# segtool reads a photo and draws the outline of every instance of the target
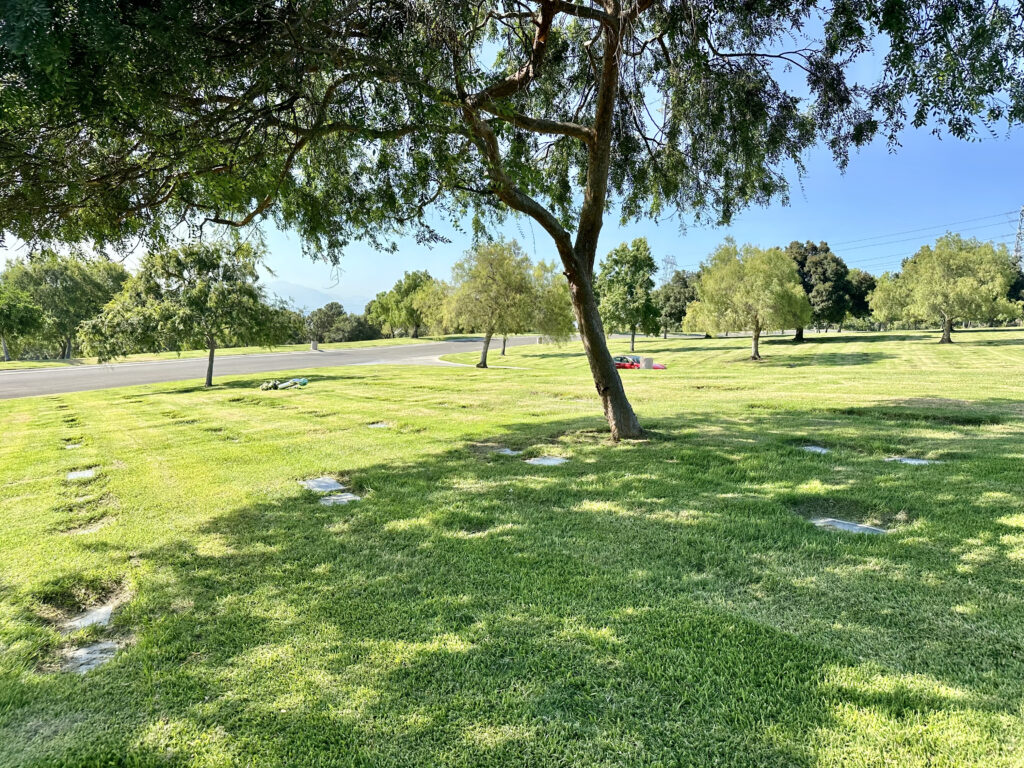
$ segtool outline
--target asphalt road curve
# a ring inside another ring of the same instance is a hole
[[[129,362],[99,365],[86,364],[0,372],[0,399],[47,395],[139,385],[204,379],[207,361],[205,356],[142,362]],[[348,349],[217,356],[214,369],[215,377],[297,370],[311,368],[356,365],[448,365],[437,358],[442,355],[480,350],[482,338],[468,338],[458,340]],[[509,338],[508,345],[537,344],[537,336]],[[500,350],[500,339],[490,347],[493,354]]]

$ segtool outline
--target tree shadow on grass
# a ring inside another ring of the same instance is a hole
[[[194,536],[137,555],[152,571],[130,608],[138,644],[86,679],[26,675],[7,682],[14,705],[0,719],[0,744],[63,711],[73,727],[34,744],[57,765],[93,765],[106,755],[130,755],[144,763],[171,756],[212,759],[218,749],[255,764],[653,764],[813,766],[819,763],[811,733],[835,733],[860,744],[871,736],[836,715],[851,706],[892,727],[963,715],[966,729],[1016,715],[1024,672],[1020,554],[1019,429],[988,432],[980,425],[945,435],[912,435],[882,412],[822,410],[653,419],[651,440],[612,446],[574,420],[507,425],[489,441],[572,455],[568,465],[546,468],[473,450],[468,442],[411,462],[339,468],[365,500],[342,507],[324,507],[308,492],[225,510]],[[905,513],[890,536],[846,536],[816,529],[805,520],[827,503],[850,513]],[[890,451],[920,452],[925,446],[936,455],[980,456],[959,466],[904,467],[881,460]],[[833,453],[818,457],[799,450],[809,440],[825,442]],[[972,731],[983,747],[992,748],[993,732]]]

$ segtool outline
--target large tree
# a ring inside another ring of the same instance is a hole
[[[0,348],[2,348],[3,362],[10,361],[8,341],[13,338],[30,332],[42,325],[43,316],[41,308],[33,302],[31,297],[27,292],[16,289],[0,281]]]
[[[853,318],[863,319],[869,317],[871,313],[869,298],[876,285],[876,280],[874,276],[860,268],[851,268],[848,273],[847,280],[849,287],[849,305],[848,312]]]
[[[49,343],[58,345],[60,358],[70,359],[74,353],[75,340],[81,325],[99,314],[103,307],[121,288],[128,277],[128,271],[120,264],[102,256],[87,258],[76,253],[64,254],[47,248],[24,259],[14,262],[4,273],[5,282],[14,289],[27,293],[35,304],[43,309],[43,333]]]
[[[706,332],[750,331],[752,337],[751,360],[760,360],[759,342],[762,331],[805,325],[810,316],[810,305],[801,284],[794,261],[779,248],[765,250],[749,245],[738,247],[732,239],[727,239],[701,267],[697,290],[697,301],[690,305],[686,321],[687,327]]]
[[[612,331],[621,331],[630,333],[630,350],[635,352],[635,337],[638,330],[643,333],[657,332],[659,313],[652,296],[657,266],[651,254],[646,238],[637,238],[629,244],[622,243],[608,254],[602,263],[595,285],[599,299],[599,312],[603,324]]]
[[[785,251],[796,263],[802,286],[808,298],[811,308],[811,322],[817,326],[841,323],[850,306],[848,277],[848,269],[845,263],[831,251],[827,243],[823,242],[816,244],[810,241],[803,243],[794,240]],[[804,327],[796,327],[794,341],[804,341]]]
[[[453,314],[461,325],[484,333],[485,337],[477,367],[487,369],[487,357],[492,336],[498,334],[505,338],[510,334],[527,330],[532,320],[535,307],[535,287],[533,281],[532,264],[515,240],[510,242],[500,241],[478,244],[452,267],[453,292],[452,296]]]
[[[318,345],[326,340],[326,336],[346,313],[342,305],[338,302],[329,302],[323,306],[310,312],[305,318],[305,324],[312,347],[316,349]]]
[[[229,341],[240,344],[273,343],[278,312],[267,303],[257,270],[261,255],[249,244],[234,242],[196,243],[148,253],[122,290],[86,328],[91,347],[103,361],[138,351],[204,348],[208,351],[205,387],[212,386],[215,350]]]
[[[941,343],[951,343],[953,323],[965,320],[989,321],[997,316],[1020,317],[1021,305],[1008,299],[1008,291],[1016,276],[1016,266],[1006,246],[980,241],[975,238],[966,239],[957,234],[948,233],[937,240],[934,246],[924,246],[912,257],[904,262],[900,280],[907,290],[907,312],[928,319],[939,319],[942,327]]]
[[[607,350],[592,283],[604,216],[615,207],[624,219],[682,211],[698,220],[725,223],[742,207],[787,196],[783,169],[801,166],[806,149],[823,140],[843,165],[850,149],[882,133],[892,142],[906,123],[972,137],[977,119],[1019,121],[1024,115],[1022,8],[1008,0],[856,0],[841,2],[695,4],[662,0],[398,0],[265,2],[261,0],[121,0],[7,0],[0,37],[0,229],[23,238],[127,244],[136,236],[157,243],[188,225],[247,227],[266,219],[298,232],[311,253],[335,260],[355,237],[387,250],[398,231],[437,242],[426,207],[458,223],[471,211],[479,227],[510,212],[530,217],[547,233],[569,281],[577,323],[613,437],[635,437],[642,433]],[[875,82],[854,81],[865,70],[879,73]]]

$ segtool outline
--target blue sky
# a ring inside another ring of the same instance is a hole
[[[826,240],[847,263],[877,274],[899,267],[901,260],[948,229],[984,239],[1013,242],[1019,208],[1024,204],[1024,130],[972,142],[938,138],[929,132],[907,130],[898,151],[891,154],[884,142],[877,142],[854,155],[845,173],[840,173],[826,148],[816,149],[807,156],[805,177],[791,176],[791,204],[749,209],[737,216],[729,227],[689,227],[681,233],[677,220],[637,222],[621,227],[615,214],[607,216],[599,251],[602,255],[622,241],[645,235],[657,262],[670,253],[681,268],[695,268],[726,235],[761,246],[785,245],[794,240]],[[268,265],[275,273],[281,293],[290,293],[300,305],[304,294],[314,301],[320,294],[303,293],[306,288],[340,300],[351,311],[357,311],[379,291],[389,288],[407,270],[426,269],[435,276],[448,279],[451,266],[470,244],[468,235],[447,231],[451,244],[428,247],[402,240],[396,254],[383,254],[356,243],[349,248],[338,271],[303,257],[297,237],[274,231],[268,235]],[[504,235],[516,238],[535,259],[554,259],[555,253],[542,229],[526,220],[512,220],[504,228]]]

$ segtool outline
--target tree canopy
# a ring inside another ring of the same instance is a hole
[[[810,241],[803,243],[794,240],[785,251],[796,262],[801,282],[811,307],[811,322],[817,326],[841,323],[850,308],[848,269],[844,261],[833,253],[826,242],[815,244]],[[797,327],[795,341],[803,340],[803,327]]]
[[[122,265],[103,256],[88,258],[77,253],[61,253],[47,248],[26,258],[14,262],[3,272],[4,282],[13,289],[26,293],[43,312],[41,331],[44,342],[60,350],[59,356],[71,359],[80,326],[100,313],[103,307],[121,288],[128,277],[128,272]]]
[[[384,329],[390,335],[407,334],[413,338],[418,338],[420,329],[424,324],[421,301],[417,302],[416,293],[431,284],[434,280],[426,270],[418,270],[405,273],[389,291],[379,293],[367,306],[366,311],[368,318]]]
[[[980,241],[975,238],[965,239],[960,234],[947,233],[932,246],[924,246],[912,257],[904,262],[900,281],[906,288],[906,313],[930,320],[940,319],[943,331],[941,342],[950,343],[953,323],[965,320],[991,321],[1000,316],[1007,318],[1020,316],[1022,304],[1007,299],[1009,290],[1016,276],[1015,264],[1006,246]]]
[[[32,301],[31,297],[27,292],[15,289],[0,281],[0,346],[5,363],[10,360],[8,341],[13,338],[29,332],[42,325],[43,316],[42,309]]]
[[[205,385],[211,387],[215,350],[229,341],[242,344],[273,343],[277,313],[267,304],[257,271],[260,255],[250,244],[235,242],[195,243],[172,249],[153,251],[144,256],[137,271],[127,282],[122,290],[86,328],[90,346],[102,361],[139,351],[168,348],[175,349],[202,347],[209,351]]]
[[[763,331],[805,325],[810,316],[810,306],[798,275],[796,263],[784,252],[777,248],[765,250],[749,245],[739,247],[729,237],[701,267],[697,289],[697,301],[690,305],[686,321],[687,328],[712,333],[735,331],[749,331],[752,335],[751,359],[760,361],[759,340]]]
[[[871,313],[871,309],[869,305],[869,297],[876,285],[876,280],[874,276],[860,268],[851,268],[848,273],[847,280],[849,288],[849,313],[853,318],[863,319],[868,317]]]
[[[404,0],[264,2],[260,0],[123,0],[8,0],[0,36],[0,230],[24,239],[126,245],[139,236],[153,247],[186,227],[249,226],[265,219],[298,232],[309,252],[334,260],[354,238],[388,250],[399,232],[438,242],[427,208],[457,223],[471,213],[478,229],[511,211],[530,217],[549,235],[562,262],[594,380],[614,437],[642,434],[608,353],[591,285],[604,214],[614,206],[624,220],[680,210],[701,221],[727,222],[739,208],[787,197],[784,170],[816,142],[825,142],[841,166],[851,149],[881,134],[893,141],[906,124],[972,137],[981,125],[1024,118],[1022,8],[1008,0],[857,0],[841,2],[685,4],[647,0],[483,0],[475,2]],[[871,56],[875,81],[856,80]]]
[[[681,329],[689,303],[696,299],[696,275],[682,270],[675,270],[667,281],[653,292],[652,296],[659,315],[658,320],[662,330],[667,335],[667,331]]]
[[[599,299],[599,311],[605,327],[612,331],[630,333],[630,350],[635,351],[635,338],[637,331],[644,333],[655,333],[658,329],[659,313],[652,296],[657,266],[651,254],[646,238],[636,238],[630,244],[622,243],[608,254],[602,263],[595,285]]]

